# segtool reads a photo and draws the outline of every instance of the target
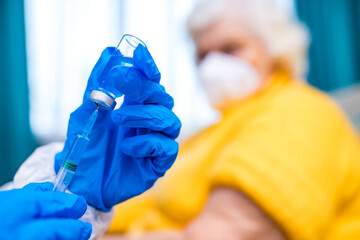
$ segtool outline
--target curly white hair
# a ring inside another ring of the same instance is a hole
[[[307,74],[308,68],[308,49],[310,40],[308,30],[296,17],[289,14],[271,0],[203,0],[198,3],[190,15],[187,24],[188,30],[191,36],[193,36],[219,19],[225,16],[230,16],[240,20],[246,26],[262,41],[271,57],[278,63],[280,67],[284,68],[295,77],[303,78]]]

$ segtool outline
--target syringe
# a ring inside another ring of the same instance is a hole
[[[56,177],[54,186],[53,191],[57,191],[64,192],[70,183],[77,166],[80,161],[83,154],[89,142],[89,138],[88,137],[91,132],[94,125],[98,116],[98,107],[91,115],[86,125],[81,134],[77,136],[72,145],[68,154],[64,160],[60,169]]]
[[[97,106],[103,109],[111,111],[115,108],[115,98],[120,97],[124,94],[119,91],[117,81],[111,81],[109,74],[114,65],[121,65],[129,68],[133,66],[133,59],[134,52],[139,45],[141,45],[146,48],[145,43],[141,40],[133,35],[125,34],[120,41],[116,48],[110,54],[107,60],[103,62],[103,66],[101,70],[99,70],[99,76],[93,80],[92,84],[94,87],[89,97]],[[55,180],[54,190],[64,192],[70,183],[73,175],[89,142],[88,136],[91,132],[98,115],[98,109],[96,109],[89,118],[89,120],[81,134],[77,136],[72,145],[69,152],[64,160]]]

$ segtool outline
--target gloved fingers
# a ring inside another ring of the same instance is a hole
[[[27,211],[27,216],[33,217],[48,218],[54,217],[59,218],[72,218],[77,219],[81,217],[85,212],[87,208],[87,204],[85,199],[83,197],[72,194],[65,193],[61,192],[51,191],[40,192],[34,191],[24,191],[24,196],[27,206],[24,211]]]
[[[157,67],[154,60],[151,55],[147,48],[142,45],[139,44],[135,50],[134,52],[133,61],[134,66],[142,72],[148,79],[153,81],[159,83],[161,76],[160,72]]]
[[[95,89],[97,84],[97,81],[106,65],[108,62],[111,56],[114,52],[115,51],[115,47],[108,47],[104,49],[99,58],[92,71],[88,80],[87,85],[84,96],[83,101],[84,101],[90,97],[91,91]]]
[[[117,110],[113,111],[111,114],[112,119],[115,124],[127,127],[134,128],[142,128],[149,129],[153,131],[160,132],[174,139],[178,137],[180,130],[181,126],[181,122],[179,119],[172,111],[165,107],[160,105],[126,105]]]
[[[147,157],[158,158],[156,157],[166,158],[169,156],[176,156],[178,151],[178,143],[174,140],[162,134],[158,133],[151,133],[153,134],[140,135],[132,137],[126,138],[121,142],[121,150],[125,155],[136,158],[142,158]]]
[[[49,182],[44,182],[42,183],[31,183],[26,185],[21,189],[32,191],[37,191],[41,192],[46,191],[51,191],[53,189],[54,185],[53,183]]]
[[[168,94],[166,92],[163,86],[155,82],[148,79],[141,71],[136,68],[120,66],[115,66],[110,73],[110,78],[115,78],[114,82],[117,82],[117,90],[121,92],[125,95],[125,100],[128,98],[133,101],[137,103],[144,104],[151,104],[162,105],[170,109],[172,109],[174,102],[172,97]]]
[[[98,107],[92,100],[88,99],[84,101],[84,103],[79,106],[75,111],[70,114],[70,117],[69,124],[75,124],[75,126],[81,127],[81,130],[87,122],[93,111],[97,109]]]
[[[86,240],[90,238],[92,230],[92,227],[90,223],[86,223],[79,220],[71,219],[38,219],[28,223],[20,229],[18,239],[29,239],[46,240],[51,239],[82,240]]]
[[[90,117],[93,112],[97,109],[98,109],[99,112],[94,128],[95,129],[101,124],[105,121],[104,120],[108,117],[108,111],[99,107],[99,110],[98,107],[92,100],[88,99],[86,100],[85,100],[83,104],[78,107],[75,111],[70,114],[69,124],[68,125],[67,140],[70,140],[70,144],[72,143],[72,139],[82,132]]]
[[[134,52],[133,61],[134,67],[143,73],[149,80],[154,81],[158,83],[160,81],[161,75],[152,57],[147,48],[141,45],[138,45]],[[84,102],[90,95],[92,90],[96,89],[98,82],[97,84],[99,78],[110,59],[115,50],[115,47],[108,47],[103,50],[100,57],[94,67],[90,75],[87,85],[83,100]],[[116,51],[114,55],[120,55],[120,51]]]

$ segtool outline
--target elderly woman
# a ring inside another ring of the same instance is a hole
[[[195,43],[200,77],[212,105],[222,112],[222,118],[218,123],[199,133],[181,146],[179,156],[172,169],[148,192],[117,207],[111,233],[137,233],[136,237],[126,235],[119,239],[207,239],[258,239],[274,240],[289,239],[299,240],[310,239],[360,239],[360,144],[355,132],[334,104],[323,94],[306,84],[301,78],[306,72],[306,55],[308,44],[306,30],[301,24],[266,1],[258,0],[210,0],[199,4],[191,15],[188,22],[189,31]]]

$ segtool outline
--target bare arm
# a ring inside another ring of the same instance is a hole
[[[224,239],[224,235],[229,240],[284,240],[286,239],[278,226],[256,205],[247,197],[236,189],[228,188],[217,188],[211,194],[209,200],[202,214],[192,222],[188,226],[185,231],[185,239],[188,240],[211,240]]]
[[[108,239],[135,240],[160,240],[164,239],[169,240],[217,240],[221,239],[234,240],[286,240],[286,238],[279,228],[263,211],[241,192],[231,188],[218,188],[213,190],[205,207],[202,213],[195,219],[181,232],[160,232],[150,233],[137,237],[128,237],[126,236],[110,238]]]

